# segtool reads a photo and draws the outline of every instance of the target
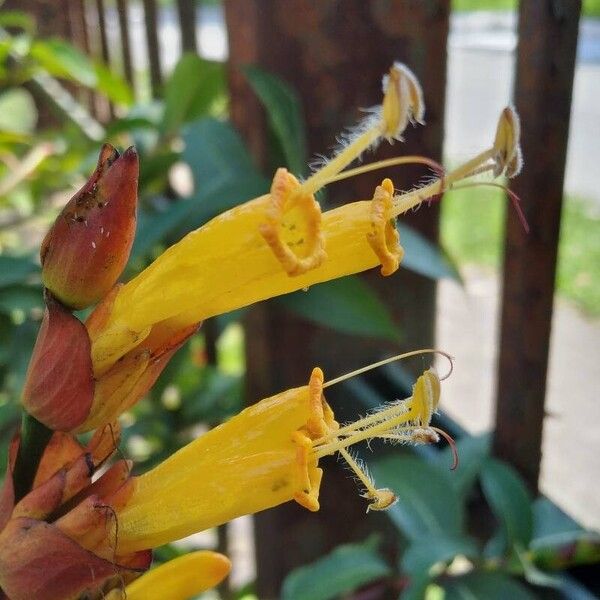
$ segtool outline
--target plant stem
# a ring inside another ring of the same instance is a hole
[[[13,476],[15,503],[19,502],[31,489],[42,455],[48,443],[54,432],[25,411],[24,410],[22,418],[20,443],[14,467]]]

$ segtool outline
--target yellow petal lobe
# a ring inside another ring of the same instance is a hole
[[[190,443],[152,470],[132,480],[132,492],[124,506],[117,509],[119,529],[117,553],[126,553],[163,544],[228,521],[238,516],[257,512],[294,499],[310,510],[318,510],[318,494],[322,473],[312,449],[312,440],[316,433],[338,427],[322,395],[323,376],[320,369],[314,369],[309,385],[289,390],[259,402]]]
[[[197,595],[218,585],[229,573],[231,566],[229,559],[223,555],[215,552],[202,550],[194,552],[169,561],[149,571],[128,585],[124,591],[114,590],[106,596],[107,600],[189,600]]]

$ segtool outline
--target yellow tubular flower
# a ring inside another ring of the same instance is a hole
[[[223,523],[241,515],[254,513],[293,500],[312,512],[319,509],[318,497],[322,474],[317,462],[323,456],[339,452],[363,483],[372,509],[384,509],[396,499],[391,491],[377,489],[346,449],[351,444],[377,437],[394,442],[430,443],[439,439],[428,423],[439,402],[439,379],[432,370],[426,371],[418,380],[410,397],[392,404],[353,424],[340,428],[323,395],[323,388],[353,375],[345,376],[324,384],[322,370],[314,368],[308,385],[283,392],[249,407],[227,422],[203,435],[148,472],[132,479],[126,502],[120,502],[118,497],[105,499],[116,508],[118,522],[117,553],[129,553],[140,549],[157,546]],[[395,357],[374,366],[399,358]]]
[[[129,584],[124,591],[115,589],[105,596],[105,600],[189,600],[197,595],[218,585],[229,573],[231,566],[229,559],[221,554],[209,551],[196,551],[172,560],[151,570]]]

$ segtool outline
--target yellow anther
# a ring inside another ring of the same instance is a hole
[[[382,106],[382,135],[389,141],[396,139],[400,141],[402,134],[410,122],[423,123],[425,108],[422,90],[417,78],[406,65],[396,62],[391,68],[388,74],[383,79],[383,86],[384,98]]]
[[[504,173],[509,178],[516,176],[520,171],[522,167],[522,156],[519,143],[520,135],[520,122],[517,114],[513,107],[507,106],[502,112],[498,122],[494,144],[494,148],[496,152],[495,161],[495,167],[493,173],[496,177]]]

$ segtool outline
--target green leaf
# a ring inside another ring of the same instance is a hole
[[[506,464],[494,459],[487,459],[481,471],[480,478],[484,495],[491,508],[501,525],[507,540],[511,546],[517,543],[526,548],[532,538],[533,524],[533,516],[531,500],[528,490],[513,468]]]
[[[203,118],[187,126],[183,133],[183,139],[185,143],[183,154],[184,161],[188,163],[193,172],[197,195],[201,195],[203,188],[210,183],[215,187],[249,175],[259,176],[259,174],[245,146],[236,130],[228,123],[211,118]]]
[[[22,88],[11,88],[0,94],[0,128],[4,133],[11,132],[9,133],[25,134],[33,132],[37,122],[38,114],[34,99],[28,91]]]
[[[28,312],[35,308],[42,309],[44,305],[42,293],[43,293],[42,287],[18,285],[0,288],[0,312],[11,315],[10,314],[17,310]]]
[[[269,124],[282,149],[288,168],[293,172],[299,175],[304,173],[306,166],[306,136],[301,104],[296,92],[286,83],[279,78],[255,66],[245,66],[243,71],[255,92],[265,107]]]
[[[522,584],[506,575],[495,572],[476,572],[464,576],[455,578],[442,583],[445,593],[444,600],[507,600],[535,600],[535,596],[525,588]]]
[[[449,480],[451,476],[434,465],[415,457],[391,455],[375,462],[372,466],[374,478],[378,485],[390,488],[398,496],[398,502],[385,512],[405,536],[412,540],[417,540],[427,535],[461,536],[463,532],[463,509],[457,493]]]
[[[401,570],[412,575],[429,572],[430,568],[439,562],[450,563],[457,555],[463,555],[472,559],[478,557],[479,553],[477,546],[471,539],[464,536],[455,537],[443,535],[427,534],[413,541],[403,555],[401,562]]]
[[[23,283],[29,280],[31,275],[39,271],[39,266],[28,256],[16,257],[18,256],[8,256],[0,255],[0,288],[17,284]]]
[[[400,241],[405,252],[401,266],[432,279],[449,278],[460,281],[460,276],[456,269],[443,254],[441,250],[419,233],[413,229],[401,223],[396,224],[400,234]]]
[[[160,130],[166,134],[176,133],[182,125],[208,113],[211,107],[217,99],[223,96],[225,89],[225,72],[223,63],[205,60],[195,54],[185,53],[177,64],[165,88],[164,112]]]
[[[356,276],[349,276],[344,278],[330,281],[313,286],[307,292],[299,291],[279,298],[275,301],[289,310],[311,321],[345,333],[398,341],[400,332],[387,307],[364,281]]]
[[[530,551],[528,557],[536,566],[549,569],[562,569],[579,564],[589,564],[600,561],[600,534],[593,531],[588,531],[584,529],[549,500],[545,498],[538,498],[534,503],[534,534],[529,546]]]
[[[114,103],[126,106],[131,106],[134,100],[133,90],[124,78],[119,75],[108,67],[102,63],[95,61],[93,67],[96,77],[95,89],[103,94]]]
[[[297,569],[288,575],[284,581],[282,589],[282,600],[331,600],[371,582],[390,575],[390,568],[370,545],[362,544],[347,544],[339,547],[329,554],[313,563]]]
[[[33,35],[35,31],[35,21],[32,16],[24,12],[11,10],[7,10],[3,9],[0,13],[0,26],[4,28],[10,28],[12,29],[19,28],[30,35]]]
[[[65,41],[55,38],[43,40],[36,40],[33,44],[30,51],[31,56],[37,60],[42,67],[52,75],[59,77],[71,79],[88,87],[94,87],[97,82],[97,76],[92,62],[87,56]]]

